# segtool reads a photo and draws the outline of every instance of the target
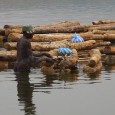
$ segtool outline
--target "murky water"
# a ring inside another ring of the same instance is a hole
[[[114,90],[115,84],[115,64],[110,66],[103,66],[102,70],[94,75],[88,75],[84,73],[81,66],[79,66],[79,71],[76,73],[68,75],[54,76],[46,76],[41,73],[40,69],[33,69],[29,75],[20,75],[16,76],[12,69],[6,69],[0,71],[0,92],[1,90],[0,99],[0,114],[3,115],[112,115],[115,113],[114,108],[115,110],[115,94]],[[70,20],[77,20],[85,24],[91,23],[92,21],[104,19],[114,19],[115,15],[114,10],[115,12],[115,0],[70,0],[27,0],[0,0],[0,25],[1,29],[5,24],[14,24],[18,25],[21,24],[43,25],[60,21]]]

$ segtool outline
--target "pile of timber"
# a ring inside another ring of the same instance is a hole
[[[31,42],[33,52],[36,51],[38,52],[45,51],[49,52],[52,56],[56,57],[59,56],[58,52],[58,48],[63,47],[67,47],[71,49],[76,49],[76,50],[78,53],[78,61],[82,61],[80,56],[84,56],[84,60],[86,60],[87,57],[88,66],[91,67],[92,67],[93,64],[99,62],[97,61],[101,59],[96,55],[90,55],[90,50],[95,49],[97,49],[102,53],[100,54],[113,55],[115,54],[115,45],[114,47],[115,41],[115,20],[101,20],[93,22],[89,25],[83,25],[78,21],[70,21],[58,22],[53,24],[38,26],[34,26],[35,33],[33,37],[30,42]],[[22,36],[22,29],[23,25],[4,25],[4,27],[0,29],[0,44],[1,48],[5,48],[7,50],[6,51],[1,49],[0,54],[0,61],[4,60],[5,61],[15,61],[16,59],[17,45],[16,47],[17,42]],[[84,39],[84,42],[74,43],[72,43],[72,38],[75,32],[81,37]],[[83,52],[86,51],[87,51],[87,53]]]

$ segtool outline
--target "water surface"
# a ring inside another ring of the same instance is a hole
[[[80,67],[78,72],[73,74],[68,75],[54,76],[46,76],[42,74],[39,68],[33,69],[30,74],[25,77],[23,75],[19,76],[15,75],[12,69],[6,69],[0,71],[0,92],[1,90],[0,99],[1,104],[0,109],[0,114],[5,115],[113,115],[115,112],[114,110],[115,106],[115,94],[114,90],[115,84],[115,64],[110,66],[103,66],[100,72],[99,72],[94,75],[90,75],[90,76],[83,72],[82,67]],[[103,19],[114,19],[115,15],[114,10],[115,12],[115,0],[70,0],[27,0],[0,0],[0,27],[2,28],[5,24],[24,25],[28,24],[35,25],[43,25],[57,22],[62,21],[71,21],[76,20],[83,24],[91,24],[92,21],[97,21]]]

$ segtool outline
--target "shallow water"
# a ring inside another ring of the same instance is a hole
[[[5,115],[112,115],[115,113],[114,109],[115,105],[115,94],[114,90],[115,84],[115,65],[109,66],[103,66],[100,72],[94,75],[90,76],[83,72],[82,68],[79,64],[79,71],[76,73],[68,75],[54,76],[46,76],[41,73],[40,69],[32,69],[31,73],[27,77],[21,76],[16,76],[12,69],[6,69],[0,71],[0,92],[1,90],[0,99],[1,104],[0,109],[0,114]],[[60,21],[71,20],[69,21],[75,20],[79,21],[84,24],[91,24],[92,21],[97,21],[103,19],[114,19],[115,15],[114,10],[115,12],[115,0],[70,0],[28,0],[0,0],[0,26],[1,28],[6,24],[24,25],[28,24],[35,25],[43,25]]]

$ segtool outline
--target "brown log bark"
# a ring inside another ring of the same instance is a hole
[[[63,40],[62,41],[52,42],[51,43],[47,42],[31,42],[32,50],[35,51],[49,51],[53,49],[58,49],[60,47],[66,47],[66,44],[64,44],[68,41]],[[6,48],[8,50],[16,50],[17,48],[17,42],[8,42],[4,44],[4,48]]]
[[[69,34],[60,33],[58,34],[35,34],[31,40],[31,42],[49,42],[58,41],[66,39],[70,41],[72,39],[73,33]],[[13,42],[17,42],[19,38],[20,39],[22,36],[22,34],[16,33],[10,33],[7,38],[9,42],[10,41]]]
[[[0,70],[8,69],[8,62],[6,62],[0,61]]]
[[[5,31],[5,36],[7,36],[11,33],[22,33],[22,28],[10,29],[12,28],[6,28]]]
[[[88,62],[88,66],[93,67],[97,65],[101,60],[101,54],[99,50],[97,49],[91,49],[90,52],[89,52],[91,57],[90,58]]]
[[[115,30],[115,23],[111,24],[107,24],[99,25],[90,25],[89,28],[90,31],[97,30],[101,30],[106,31],[111,30]]]
[[[76,50],[85,49],[91,49],[94,45],[96,42],[95,40],[91,40],[83,42],[77,43],[72,43],[65,41],[67,40],[61,40],[63,41],[50,42],[52,43],[44,42],[31,42],[33,52],[34,51],[49,51],[54,49],[58,49],[60,47],[68,47],[72,49],[78,49]],[[8,50],[16,50],[17,46],[15,45],[18,43],[14,42],[8,42],[4,44],[4,48],[6,48]]]
[[[101,60],[98,64],[93,67],[88,66],[90,65],[85,65],[83,68],[86,73],[94,73],[100,71],[102,67],[102,63]]]
[[[0,29],[0,35],[3,35],[4,37],[5,33],[5,29]]]
[[[96,41],[95,46],[96,47],[103,46],[107,46],[111,45],[111,42],[107,41],[98,41],[100,40]]]
[[[18,33],[10,33],[7,38],[8,41],[13,42],[17,42],[23,35]]]
[[[103,58],[102,62],[104,63],[102,64],[109,65],[115,65],[115,55],[104,55]]]
[[[12,50],[13,51],[0,51],[0,60],[3,61],[15,61],[16,59],[16,51]]]
[[[115,41],[115,34],[104,34],[104,40],[111,41]]]
[[[113,55],[115,54],[115,46],[107,46],[105,47],[103,52],[106,54]]]
[[[37,26],[34,28],[39,27],[67,27],[80,25],[80,22],[78,21],[61,21],[63,22],[58,22],[51,24],[43,26]]]
[[[90,40],[86,41],[77,43],[67,43],[67,46],[72,49],[77,49],[78,50],[85,49],[89,49],[93,48],[96,42],[95,40]]]
[[[78,33],[83,32],[87,32],[88,31],[88,27],[87,26],[79,25],[78,25],[76,26],[62,27],[38,27],[33,30],[35,30],[35,34],[40,34],[53,33],[72,33],[77,32]]]
[[[100,21],[95,21],[91,23],[94,25],[106,24],[115,23],[115,20],[98,20]]]

